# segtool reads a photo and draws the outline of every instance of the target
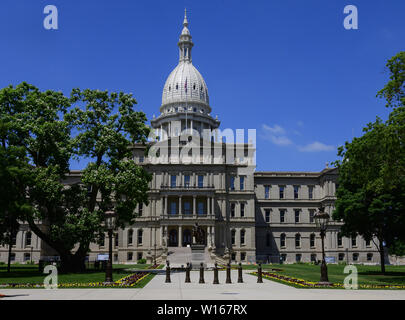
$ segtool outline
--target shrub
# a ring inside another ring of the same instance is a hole
[[[146,264],[146,259],[142,258],[143,259],[139,259],[137,263],[140,264]]]

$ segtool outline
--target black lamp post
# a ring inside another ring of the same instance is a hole
[[[107,211],[105,214],[105,224],[108,230],[109,244],[109,255],[107,264],[106,269],[106,275],[105,282],[109,283],[113,282],[112,271],[112,239],[113,231],[115,227],[116,217],[114,211]]]
[[[324,239],[326,234],[326,230],[328,226],[329,218],[330,218],[328,214],[324,212],[324,208],[320,207],[318,212],[314,215],[314,219],[318,228],[320,229],[320,233],[322,244],[322,256],[321,271],[321,275],[320,282],[323,283],[329,283],[328,276],[327,267],[325,259],[324,243]]]

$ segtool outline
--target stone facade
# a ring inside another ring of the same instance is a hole
[[[186,16],[179,42],[179,63],[169,76],[164,86],[159,116],[150,121],[156,135],[151,145],[160,149],[159,161],[145,154],[145,146],[137,145],[133,146],[133,160],[150,172],[153,178],[150,184],[149,204],[138,208],[139,215],[135,223],[117,231],[114,238],[113,259],[114,263],[134,263],[143,257],[149,262],[163,262],[172,250],[192,244],[192,228],[196,222],[203,228],[206,236],[206,246],[212,259],[222,263],[230,260],[251,263],[258,261],[275,262],[307,262],[321,259],[321,241],[312,216],[321,204],[331,216],[334,207],[337,173],[335,169],[327,168],[320,172],[254,172],[255,151],[252,143],[225,143],[220,138],[224,133],[219,131],[220,120],[211,116],[207,86],[202,76],[192,64],[191,50],[193,46]],[[373,243],[367,243],[359,237],[355,239],[339,238],[338,234],[341,222],[331,221],[326,237],[325,245],[326,255],[336,262],[363,263],[379,263],[379,255]],[[14,260],[19,262],[34,261],[54,254],[23,224],[13,248]],[[88,260],[95,261],[99,253],[108,253],[108,241],[107,236],[103,245],[92,244]],[[66,183],[72,183],[80,180],[80,172],[72,172]],[[8,247],[0,247],[0,261],[7,261]],[[180,158],[181,151],[191,147],[195,152]],[[187,156],[191,161],[185,163]],[[226,155],[232,155],[230,161]]]

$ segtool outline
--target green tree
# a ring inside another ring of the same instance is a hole
[[[387,106],[393,107],[388,120],[384,122],[378,117],[374,123],[370,123],[363,129],[364,135],[354,139],[338,149],[338,155],[343,159],[335,162],[339,172],[339,186],[337,192],[336,208],[333,214],[334,219],[342,219],[344,223],[341,231],[343,235],[352,236],[359,234],[367,240],[377,239],[376,245],[380,253],[381,263],[381,271],[385,273],[384,254],[384,244],[391,253],[401,253],[405,242],[405,120],[404,93],[404,53],[402,52],[388,61],[387,66],[391,73],[390,82],[377,95],[387,99]]]
[[[145,142],[149,131],[145,124],[146,118],[144,114],[134,110],[135,100],[130,94],[93,90],[84,90],[74,89],[70,99],[59,92],[49,91],[42,92],[33,86],[23,82],[14,88],[10,86],[0,91],[0,101],[1,113],[7,116],[11,124],[8,133],[8,144],[23,148],[28,160],[24,170],[26,185],[25,192],[31,206],[24,214],[24,219],[36,234],[60,255],[62,263],[62,271],[81,271],[84,267],[84,261],[89,249],[90,243],[98,241],[106,230],[103,224],[105,212],[114,209],[118,216],[118,226],[132,222],[136,215],[135,208],[138,203],[147,203],[147,192],[150,175],[131,160],[131,145],[136,142]],[[80,179],[76,183],[67,185],[66,180],[71,174],[69,166],[70,162],[84,157],[91,158]],[[77,103],[75,109],[70,106]]]

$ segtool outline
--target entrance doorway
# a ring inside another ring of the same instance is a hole
[[[187,247],[185,246],[190,245],[192,244],[192,234],[190,229],[185,229],[183,233],[183,244],[182,242],[183,247]]]
[[[176,229],[171,229],[169,232],[169,241],[168,246],[175,247],[179,246],[178,245],[178,234]]]

